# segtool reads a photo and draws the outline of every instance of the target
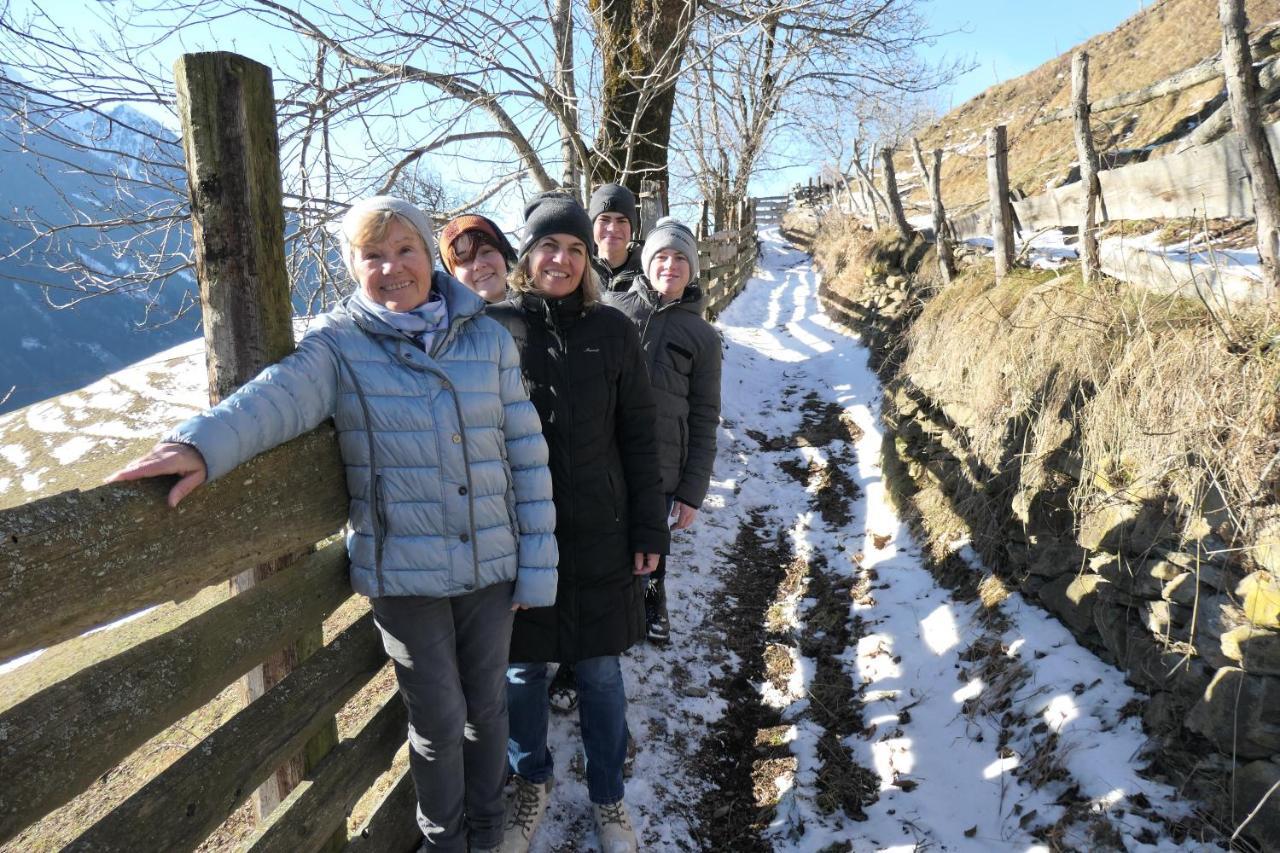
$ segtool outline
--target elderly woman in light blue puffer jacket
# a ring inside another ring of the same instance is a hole
[[[501,840],[508,727],[505,680],[514,609],[552,605],[557,585],[554,503],[540,419],[524,388],[517,349],[508,331],[481,313],[485,303],[464,285],[432,267],[435,255],[429,220],[419,209],[401,200],[381,195],[355,204],[342,221],[344,259],[359,287],[313,325],[293,352],[217,406],[180,424],[151,453],[112,476],[117,480],[169,474],[181,475],[168,500],[174,505],[195,487],[333,417],[350,492],[348,543],[352,586],[369,598],[409,712],[411,769],[418,795],[418,821],[431,850],[458,852],[496,849]]]

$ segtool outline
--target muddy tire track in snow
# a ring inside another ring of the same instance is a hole
[[[697,806],[703,850],[773,850],[775,834],[797,840],[806,830],[794,800],[804,798],[823,817],[842,812],[848,820],[865,820],[864,807],[877,799],[879,785],[876,773],[855,763],[845,740],[866,731],[844,656],[857,641],[861,621],[850,617],[851,598],[865,594],[851,575],[834,572],[822,551],[793,547],[792,538],[802,538],[810,519],[773,519],[760,507],[743,520],[734,544],[724,556],[724,591],[715,609],[726,630],[725,643],[741,663],[712,687],[729,703],[727,713],[714,725],[696,761],[713,787]],[[786,440],[749,431],[761,457],[807,488],[810,506],[825,528],[836,529],[850,522],[852,505],[862,492],[844,471],[853,464],[852,444],[862,433],[840,408],[810,393],[799,407],[805,416],[800,429]],[[820,848],[831,853],[853,848],[839,841]],[[805,463],[797,461],[796,452],[804,447],[815,452],[804,452]],[[792,451],[786,459],[774,457],[782,450]]]

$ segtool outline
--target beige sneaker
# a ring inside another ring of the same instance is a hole
[[[602,853],[637,853],[638,848],[636,836],[623,800],[609,805],[593,805],[596,830]]]
[[[515,775],[512,795],[507,805],[503,839],[498,853],[527,853],[531,840],[546,811],[554,779],[549,779],[544,783],[533,783]]]

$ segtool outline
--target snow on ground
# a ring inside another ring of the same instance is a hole
[[[695,528],[675,536],[668,583],[674,641],[668,649],[640,646],[625,657],[630,725],[640,747],[626,796],[646,850],[710,850],[697,808],[709,790],[694,761],[713,723],[736,711],[708,687],[743,664],[722,646],[725,631],[739,614],[723,597],[725,580],[737,569],[724,558],[754,510],[783,533],[795,555],[825,559],[828,575],[873,581],[871,595],[850,599],[848,616],[864,632],[840,659],[855,686],[846,699],[863,707],[865,730],[843,740],[856,764],[875,770],[881,792],[861,821],[819,808],[815,723],[804,714],[815,665],[793,650],[796,666],[786,684],[757,683],[763,701],[782,707],[795,764],[777,786],[782,795],[763,841],[777,851],[820,851],[835,842],[855,851],[884,850],[1024,851],[1049,849],[1031,833],[1060,819],[1065,808],[1054,803],[1072,786],[1122,835],[1130,850],[1199,849],[1177,845],[1158,826],[1135,814],[1130,802],[1149,800],[1153,811],[1175,819],[1189,811],[1170,788],[1138,776],[1144,740],[1138,720],[1120,710],[1136,696],[1116,671],[1079,646],[1057,621],[1015,594],[1001,605],[1007,627],[993,637],[976,604],[960,604],[930,575],[910,534],[887,502],[880,467],[880,391],[863,346],[824,315],[817,301],[818,278],[807,256],[785,245],[775,231],[768,231],[758,274],[717,322],[725,340],[723,423],[713,489]],[[811,392],[839,405],[862,430],[851,475],[861,492],[847,525],[832,528],[814,512],[805,486],[777,466],[788,460],[808,463],[829,450],[804,447],[763,448],[745,433],[791,436],[802,423],[798,402]],[[533,851],[595,850],[574,716],[552,715],[552,748],[557,760],[557,786]],[[996,717],[977,713],[993,690],[981,677],[1017,667],[1013,707],[1027,718],[1000,745]],[[1034,790],[1013,773],[1053,733],[1063,774]],[[774,615],[803,624],[814,602],[801,592],[780,603]],[[1079,823],[1059,839],[1070,850],[1093,847]],[[995,642],[994,651],[975,658],[971,646]],[[976,564],[972,551],[960,547],[961,556]]]

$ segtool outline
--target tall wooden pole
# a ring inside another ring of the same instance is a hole
[[[907,222],[898,190],[893,163],[893,149],[887,146],[881,149],[881,159],[883,166],[887,200],[893,221],[900,234],[904,240],[909,240],[913,232],[910,226]]]
[[[1072,69],[1072,97],[1075,140],[1085,200],[1085,216],[1080,228],[1079,241],[1082,277],[1085,283],[1090,283],[1101,273],[1097,229],[1099,206],[1102,202],[1098,157],[1092,135],[1088,94],[1088,80],[1089,58],[1087,52],[1080,51],[1073,54]],[[1103,206],[1101,220],[1106,221],[1105,205]]]
[[[1006,126],[999,125],[989,129],[987,136],[987,150],[989,205],[994,248],[995,275],[997,280],[1002,279],[1012,269],[1014,257],[1012,209],[1009,197]]]
[[[1223,67],[1233,123],[1243,142],[1245,163],[1248,171],[1254,200],[1259,254],[1264,277],[1271,290],[1270,296],[1274,299],[1280,296],[1280,181],[1267,138],[1262,126],[1257,103],[1257,79],[1251,62],[1250,47],[1247,39],[1244,0],[1219,0],[1219,16],[1222,29]]]
[[[278,140],[270,68],[226,51],[182,55],[174,67],[190,201],[197,276],[200,287],[211,405],[217,403],[264,368],[294,350],[291,303],[284,248],[284,218]],[[272,657],[247,675],[242,685],[246,703],[266,692],[321,643],[320,626],[292,648]],[[259,817],[268,814],[302,778],[307,768],[299,755],[257,791]],[[252,568],[231,582],[233,594],[254,586],[296,555],[290,555],[279,563]],[[317,757],[336,741],[336,726],[307,746],[307,752]]]

